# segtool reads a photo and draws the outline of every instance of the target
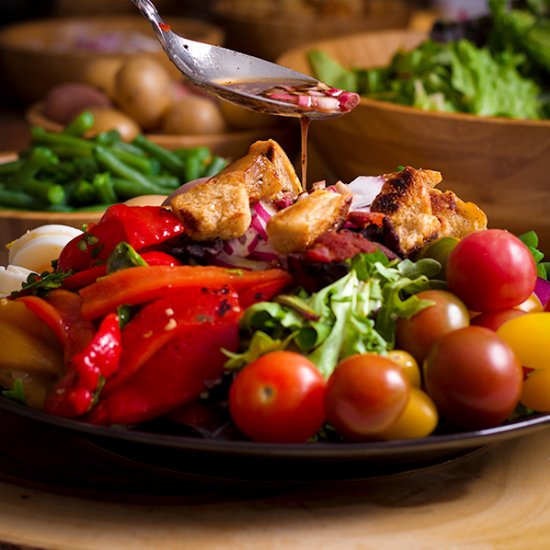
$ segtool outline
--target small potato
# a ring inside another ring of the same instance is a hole
[[[171,107],[164,118],[162,128],[163,132],[171,134],[195,135],[224,133],[227,129],[227,125],[225,120],[217,103],[210,99],[196,95],[189,95],[182,98]]]
[[[141,131],[140,127],[134,120],[124,113],[119,110],[111,108],[92,108],[88,110],[94,115],[94,127],[86,136],[93,136],[105,131],[112,130],[118,130],[123,140],[128,142],[133,140]]]
[[[162,118],[173,102],[172,80],[169,74],[163,66],[152,58],[145,56],[137,56],[125,61],[118,72],[115,79],[115,102],[119,108],[135,120],[144,129],[151,130],[160,126]]]
[[[143,195],[126,200],[125,203],[130,206],[160,206],[164,203],[167,198],[167,195]]]
[[[47,118],[64,125],[68,124],[76,115],[86,109],[94,107],[111,107],[111,102],[106,94],[94,87],[87,84],[72,82],[60,84],[52,88],[44,99],[43,113]]]
[[[276,123],[275,116],[256,112],[234,104],[227,101],[221,101],[220,106],[221,110],[229,125],[232,129],[241,130],[253,129],[272,126]]]
[[[102,91],[114,101],[115,95],[115,78],[123,63],[123,59],[118,57],[109,57],[103,58],[99,57],[90,61],[84,67],[81,78],[84,83],[93,86]]]

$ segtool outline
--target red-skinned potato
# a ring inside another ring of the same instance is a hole
[[[88,84],[68,82],[57,85],[52,88],[45,98],[42,111],[45,116],[53,121],[65,125],[72,121],[74,117],[84,110],[96,107],[101,107],[106,108],[111,107],[111,103],[106,94]]]

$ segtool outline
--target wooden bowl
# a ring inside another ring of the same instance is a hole
[[[311,41],[346,35],[369,30],[403,28],[407,26],[413,11],[405,0],[384,1],[380,0],[363,0],[359,10],[359,4],[355,3],[346,11],[346,5],[342,3],[342,11],[327,13],[318,13],[309,9],[307,0],[298,0],[292,4],[269,0],[261,2],[246,0],[219,0],[213,4],[213,12],[218,23],[225,29],[227,47],[266,59],[272,60],[288,50]]]
[[[113,15],[108,17],[64,18],[56,18],[19,23],[6,27],[0,31],[0,67],[3,72],[4,81],[18,97],[28,102],[36,101],[44,97],[49,90],[58,83],[81,80],[81,76],[87,63],[99,56],[124,59],[139,53],[134,45],[132,51],[115,51],[115,46],[99,51],[76,46],[86,40],[109,36],[121,36],[120,44],[138,36],[151,46],[151,55],[163,63],[175,77],[182,76],[162,50],[152,31],[150,24],[140,15]],[[170,18],[169,22],[174,31],[191,39],[218,45],[224,42],[224,33],[220,28],[207,22],[183,18]]]
[[[279,119],[273,126],[261,127],[253,129],[234,131],[218,134],[190,135],[148,134],[147,137],[156,143],[168,149],[191,148],[202,146],[207,146],[215,154],[233,159],[245,156],[251,144],[258,140],[273,139],[281,144],[290,156],[296,152],[299,140],[299,130],[294,121],[287,119]],[[58,132],[62,130],[62,125],[47,118],[42,113],[42,103],[35,103],[26,112],[27,121],[32,125],[40,126],[51,131]]]
[[[431,112],[363,98],[355,111],[342,117],[312,124],[310,131],[311,140],[326,164],[328,171],[346,182],[359,175],[374,175],[391,172],[401,165],[438,170],[443,174],[442,188],[453,189],[462,199],[476,202],[488,214],[490,227],[502,227],[519,234],[531,229],[537,230],[543,250],[550,255],[550,217],[547,212],[550,201],[550,181],[548,175],[548,163],[550,159],[550,120],[532,121]],[[424,34],[406,31],[389,31],[376,33],[367,33],[309,44],[286,53],[277,60],[283,65],[311,74],[306,55],[311,48],[323,49],[344,66],[368,67],[385,65],[399,48],[412,48],[426,38]]]
[[[4,209],[0,208],[0,265],[7,266],[8,259],[7,244],[23,235],[26,232],[37,227],[48,224],[58,224],[67,225],[81,229],[85,224],[96,221],[101,217],[102,212],[73,213],[55,213],[34,211],[14,210]],[[16,153],[9,152],[0,153],[0,163],[8,162],[17,158]]]

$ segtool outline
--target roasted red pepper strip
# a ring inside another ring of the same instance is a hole
[[[62,321],[66,337],[64,344],[64,350],[65,364],[69,363],[72,357],[86,347],[92,339],[96,331],[93,323],[89,320],[85,320],[82,315],[82,300],[79,295],[64,289],[57,289],[49,292],[45,299],[58,313]]]
[[[174,336],[160,347],[153,341],[160,338],[158,320],[151,325],[156,327],[155,335],[150,337],[154,351],[134,374],[109,393],[100,399],[87,418],[90,422],[103,425],[122,424],[138,424],[154,418],[198,397],[207,386],[208,381],[217,379],[223,373],[223,366],[227,358],[220,349],[236,350],[239,342],[239,327],[240,309],[236,293],[225,290],[208,290],[182,294],[180,299],[173,297],[169,300],[162,300],[162,307],[169,306],[174,312],[174,316],[164,313],[161,324],[166,328],[174,325],[170,319],[181,319],[181,326],[176,320],[174,330],[168,330]],[[207,315],[204,315],[206,300],[210,305]],[[159,305],[158,312],[163,310]]]
[[[63,287],[69,290],[78,290],[93,283],[100,277],[104,276],[107,272],[107,267],[105,263],[76,273],[67,277],[63,281]],[[148,265],[170,265],[172,266],[181,265],[181,262],[174,257],[166,253],[159,251],[150,251],[139,254]]]
[[[102,391],[102,396],[107,395],[120,386],[131,376],[151,357],[161,348],[173,339],[199,324],[214,323],[226,317],[233,319],[240,314],[240,308],[236,300],[236,292],[228,287],[214,290],[210,290],[195,286],[180,291],[176,294],[156,300],[143,307],[129,323],[123,328],[122,335],[123,352],[119,372],[107,383]]]
[[[134,305],[147,302],[176,291],[191,287],[218,288],[228,285],[232,287],[239,293],[246,291],[247,296],[246,305],[251,301],[250,291],[257,287],[271,286],[272,295],[280,291],[292,282],[291,276],[285,270],[275,269],[259,271],[250,271],[212,266],[145,266],[122,270],[111,274],[82,289],[80,293],[83,299],[83,314],[86,319],[95,319],[115,310],[121,305]],[[261,296],[268,296],[265,292]]]
[[[35,296],[23,296],[16,299],[16,301],[24,303],[27,308],[31,311],[47,326],[52,330],[61,345],[65,346],[68,336],[68,329],[63,320],[61,315],[52,305],[42,298]]]
[[[82,415],[91,408],[95,396],[101,387],[103,382],[115,373],[118,367],[122,349],[121,344],[121,337],[118,318],[117,314],[110,314],[104,318],[93,338],[83,350],[73,356],[67,366],[67,372],[47,394],[44,405],[44,411],[50,414],[66,417],[74,417]]]
[[[130,206],[123,204],[114,204],[107,209],[97,224],[90,224],[84,234],[78,236],[68,243],[61,252],[57,266],[58,271],[65,272],[72,270],[81,271],[106,260],[118,243],[125,241],[137,251],[165,241],[183,233],[184,229],[182,224],[175,214],[165,208],[150,206]]]

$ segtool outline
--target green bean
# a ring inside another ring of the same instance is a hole
[[[50,149],[59,157],[64,159],[77,158],[92,158],[93,153],[93,149],[86,150],[82,150],[79,146],[71,145],[57,145],[51,144]]]
[[[186,182],[194,180],[200,177],[202,173],[203,169],[203,160],[197,156],[191,156],[187,158],[185,165],[184,177]]]
[[[211,152],[209,148],[205,146],[200,146],[198,147],[181,149],[177,149],[173,151],[174,154],[183,160],[185,160],[191,157],[197,157],[204,161],[208,160],[211,156]]]
[[[185,164],[183,160],[173,153],[151,141],[143,135],[139,135],[133,140],[133,144],[141,148],[146,152],[159,161],[167,170],[176,175],[182,177],[185,175]]]
[[[65,189],[60,185],[52,182],[42,181],[31,179],[24,183],[23,190],[30,195],[41,201],[51,205],[57,205],[63,203],[65,199]]]
[[[175,176],[165,175],[160,175],[158,176],[149,176],[149,180],[160,187],[165,187],[173,190],[177,188],[182,184],[179,178]]]
[[[125,151],[133,154],[137,156],[146,157],[148,156],[146,152],[142,149],[130,143],[122,141],[119,141],[112,144],[111,148],[113,149]]]
[[[119,178],[113,178],[113,183],[115,191],[119,197],[123,200],[129,199],[137,196],[150,194],[159,195],[169,195],[173,190],[158,186],[151,182],[147,182],[147,185],[139,184],[135,182]]]
[[[116,176],[131,181],[144,188],[150,187],[153,185],[144,175],[130,167],[120,160],[111,152],[107,149],[99,146],[96,146],[94,150],[95,157],[102,166]]]
[[[22,160],[18,159],[13,161],[0,164],[0,176],[10,175],[15,173],[20,170],[23,164]]]
[[[92,183],[93,186],[97,192],[97,196],[101,202],[108,204],[114,203],[118,201],[118,198],[115,192],[113,183],[109,172],[96,174]]]
[[[64,128],[63,133],[70,135],[77,136],[81,136],[93,128],[95,121],[94,115],[89,111],[84,111],[78,115]]]
[[[65,146],[66,147],[72,146],[75,152],[82,156],[89,156],[95,147],[95,143],[86,139],[60,133],[50,132],[40,127],[36,126],[31,128],[31,137],[34,143],[44,144],[61,147]]]
[[[211,177],[219,173],[222,169],[226,167],[228,163],[227,159],[219,156],[214,156],[211,161],[206,168],[203,173],[203,177]]]
[[[159,172],[154,170],[158,170],[158,163],[156,166],[150,159],[143,157],[135,155],[126,151],[114,148],[111,148],[110,150],[112,154],[125,163],[130,166],[138,170],[144,174],[151,175]]]
[[[0,204],[8,207],[15,208],[35,210],[44,208],[44,205],[34,197],[23,191],[17,191],[0,188]]]
[[[115,129],[106,131],[100,133],[95,136],[95,141],[98,145],[107,146],[111,146],[121,141],[122,137],[119,131]]]
[[[59,159],[49,148],[41,147],[34,147],[27,158],[23,163],[20,170],[14,174],[13,178],[10,181],[10,187],[13,189],[20,189],[25,187],[26,183],[34,179],[37,173],[42,169],[48,166],[55,166],[59,164]]]
[[[72,201],[81,204],[86,204],[97,200],[97,196],[96,189],[92,183],[83,179],[76,184],[76,185],[72,191],[71,196]]]

